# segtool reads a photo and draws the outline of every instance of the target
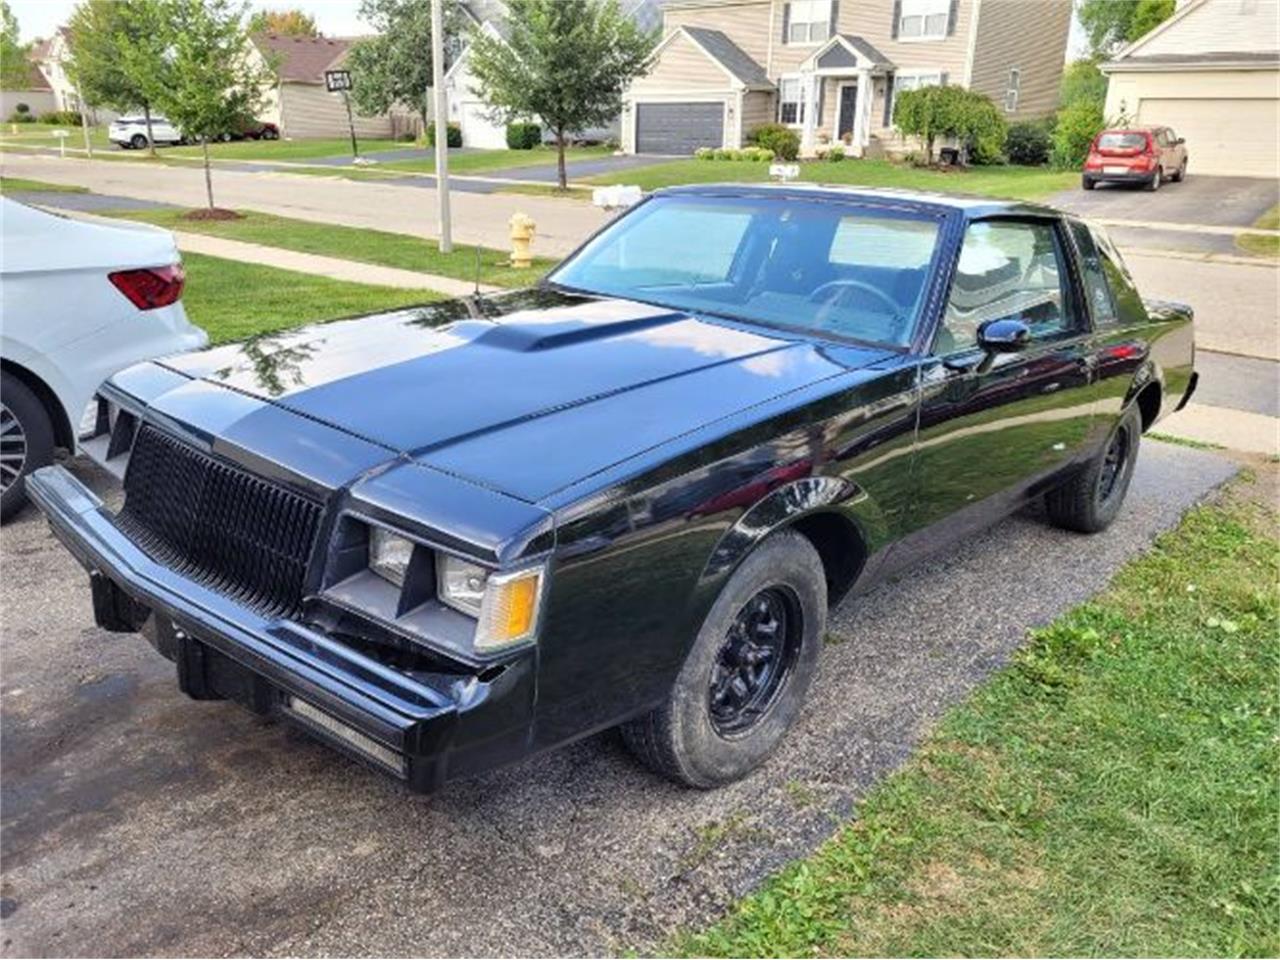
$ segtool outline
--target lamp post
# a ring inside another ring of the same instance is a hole
[[[447,98],[444,86],[443,0],[432,0],[431,17],[432,66],[435,115],[435,158],[436,188],[439,228],[439,250],[443,253],[452,252],[450,211],[448,177]]]

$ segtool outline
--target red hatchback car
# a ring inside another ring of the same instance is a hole
[[[1157,190],[1165,180],[1180,182],[1185,178],[1188,160],[1184,139],[1179,137],[1168,127],[1148,127],[1104,130],[1095,137],[1085,162],[1082,177],[1082,187],[1090,191],[1099,182],[1141,184],[1151,191]]]

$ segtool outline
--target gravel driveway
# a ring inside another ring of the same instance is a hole
[[[810,706],[779,756],[746,781],[716,792],[690,792],[655,779],[632,762],[613,733],[422,798],[278,725],[267,725],[229,704],[190,702],[176,691],[171,667],[137,637],[106,634],[93,627],[85,576],[31,511],[5,529],[0,598],[4,612],[0,907],[4,955],[256,954],[572,955],[611,953],[659,941],[681,924],[703,922],[778,866],[818,844],[869,785],[901,763],[930,721],[1003,663],[1032,625],[1041,624],[1097,591],[1115,569],[1236,468],[1216,453],[1145,443],[1128,507],[1108,535],[1088,538],[1056,531],[1028,514],[1013,518],[949,557],[837,610]],[[78,463],[75,470],[101,490],[103,476]]]

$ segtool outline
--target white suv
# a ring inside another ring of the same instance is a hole
[[[109,124],[108,139],[124,148],[142,149],[148,145],[147,123],[144,116],[121,116]],[[181,143],[183,138],[179,132],[166,118],[159,116],[152,116],[151,121],[152,134],[157,144],[167,143],[172,144]]]

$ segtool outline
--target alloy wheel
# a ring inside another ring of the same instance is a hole
[[[708,694],[711,724],[721,737],[732,738],[746,734],[768,713],[786,682],[799,652],[802,625],[798,602],[788,589],[771,586],[759,592],[742,607],[726,635],[711,672]]]
[[[22,424],[7,406],[0,401],[0,493],[8,490],[21,476],[28,454],[27,436]]]

